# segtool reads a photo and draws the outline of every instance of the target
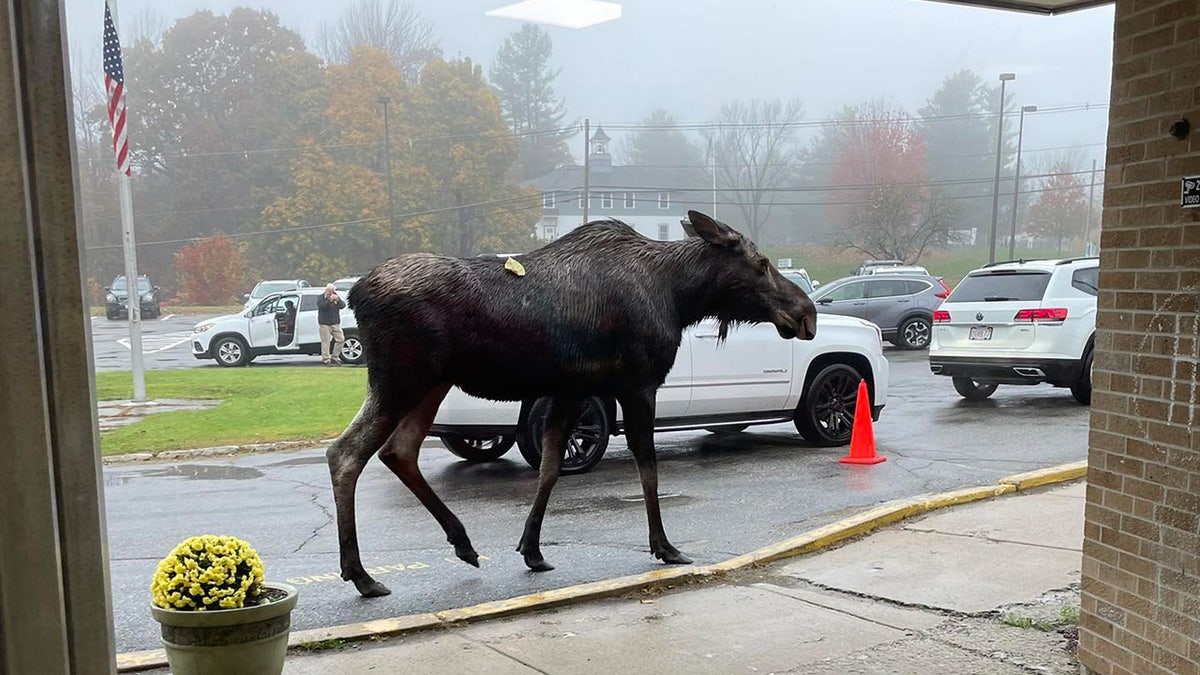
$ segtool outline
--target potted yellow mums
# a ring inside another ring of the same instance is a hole
[[[176,675],[261,675],[281,673],[286,652],[291,612],[297,601],[297,590],[288,584],[264,582],[262,562],[257,553],[247,542],[231,536],[203,535],[184,540],[160,562],[151,585],[153,617],[161,624],[162,640],[172,672]]]

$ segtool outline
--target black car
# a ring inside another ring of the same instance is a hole
[[[115,320],[121,318],[128,318],[128,299],[129,293],[125,275],[118,275],[113,281],[111,286],[105,288],[106,294],[106,315],[109,320]],[[146,275],[139,275],[137,282],[137,294],[140,299],[141,314],[143,318],[153,319],[161,316],[161,306],[158,286],[153,285]]]

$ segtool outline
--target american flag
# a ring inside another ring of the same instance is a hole
[[[119,39],[112,18],[109,6],[106,1],[105,10],[103,46],[104,54],[103,63],[108,101],[108,114],[113,134],[113,146],[116,157],[117,168],[128,176],[131,174],[127,129],[127,120],[123,69]]]

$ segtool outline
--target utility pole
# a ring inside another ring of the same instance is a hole
[[[119,161],[115,166],[116,176],[119,188],[119,201],[123,233],[123,247],[125,276],[127,293],[128,323],[130,339],[131,366],[133,378],[133,401],[142,402],[146,400],[142,341],[140,304],[141,294],[138,280],[135,236],[132,205],[131,178],[121,167]],[[118,25],[117,0],[106,0],[114,31]],[[122,75],[121,90],[124,97],[123,65],[119,63]],[[126,141],[128,143],[128,124],[125,125]],[[123,114],[125,107],[123,100],[119,107]],[[110,112],[114,108],[110,105]]]
[[[585,141],[584,174],[583,201],[582,211],[583,219],[581,225],[586,225],[588,221],[588,217],[590,202],[590,118],[585,118]]]
[[[714,144],[710,141],[709,145],[710,165],[712,176],[712,217],[715,221],[717,217],[717,180]]]
[[[391,166],[389,112],[390,97],[382,94],[377,100],[382,105],[384,124],[384,158],[388,195],[388,216],[393,246],[393,256],[399,256],[402,252],[401,239],[398,224],[395,217],[394,200],[394,191]]]
[[[1001,164],[1003,144],[1003,126],[1005,91],[1006,82],[1016,79],[1014,73],[1002,73],[999,77],[1001,84],[999,115],[997,126],[997,139],[992,212],[989,245],[989,264],[995,263],[995,254],[997,234],[998,202],[999,194],[999,179]]]
[[[1085,246],[1084,253],[1085,256],[1091,254],[1090,238],[1090,234],[1095,188],[1096,160],[1093,158],[1090,179],[1090,183],[1087,219],[1085,226],[1084,245]]]
[[[1027,105],[1021,107],[1018,138],[1014,184],[1013,201],[1011,217],[1011,223],[1009,253],[1008,257],[1010,260],[1015,258],[1015,244],[1018,202],[1020,187],[1021,159],[1023,132],[1023,120],[1026,112],[1035,112],[1038,107],[1031,105]]]

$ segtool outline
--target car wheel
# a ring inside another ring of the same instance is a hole
[[[901,324],[898,330],[898,346],[907,350],[920,350],[929,348],[931,334],[931,321],[924,317],[919,316],[910,318]]]
[[[354,365],[361,364],[365,359],[365,352],[362,342],[356,334],[346,335],[342,345],[339,357],[343,363]]]
[[[218,364],[225,367],[236,367],[248,364],[250,360],[248,346],[241,338],[234,336],[224,336],[215,341],[211,348],[215,358]]]
[[[1089,350],[1084,360],[1082,370],[1079,381],[1070,388],[1072,394],[1077,401],[1081,404],[1090,406],[1092,394],[1092,384],[1093,354],[1092,350]]]
[[[607,449],[612,427],[603,400],[597,397],[585,398],[579,418],[571,432],[560,468],[560,475],[582,474],[592,470],[599,462]],[[536,469],[540,468],[544,425],[550,398],[542,397],[531,405],[525,422],[518,431],[517,442],[520,452],[530,466]]]
[[[439,439],[449,452],[458,457],[473,463],[495,461],[509,451],[515,443],[515,437],[503,435],[485,438],[470,438],[460,435],[444,435]]]
[[[858,371],[846,364],[833,364],[820,371],[812,380],[797,406],[794,421],[797,430],[805,440],[819,446],[839,446],[849,443],[853,429],[858,385],[863,376]]]
[[[713,434],[720,436],[736,435],[746,430],[749,425],[731,425],[733,426],[712,427],[704,429]]]
[[[996,390],[998,385],[994,383],[980,383],[966,377],[952,377],[955,390],[964,398],[973,401],[982,401],[990,397]]]

